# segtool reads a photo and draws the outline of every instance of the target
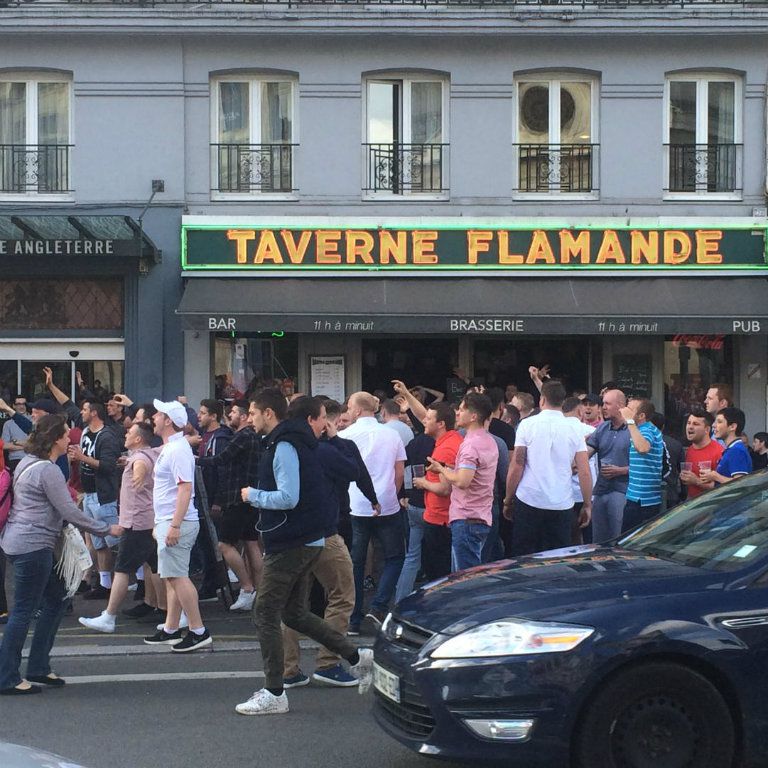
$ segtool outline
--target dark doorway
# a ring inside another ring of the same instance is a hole
[[[364,390],[370,392],[382,389],[389,397],[393,394],[391,380],[396,378],[404,381],[410,387],[418,385],[445,392],[447,381],[458,361],[458,341],[454,338],[426,337],[422,338],[364,338],[362,344],[362,385]]]
[[[526,391],[537,394],[528,372],[529,366],[533,365],[540,368],[548,363],[551,377],[561,380],[569,393],[576,389],[588,390],[589,378],[589,339],[576,337],[550,338],[515,340],[477,339],[474,345],[474,376],[487,386],[504,388],[509,384],[515,384],[520,391]]]

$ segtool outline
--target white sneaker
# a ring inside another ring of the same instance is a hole
[[[236,601],[229,608],[230,611],[247,611],[251,610],[256,598],[256,591],[248,592],[241,590]]]
[[[90,629],[96,630],[105,633],[114,633],[116,629],[116,617],[110,615],[105,611],[97,617],[93,618],[80,617],[78,620],[80,624]]]
[[[350,673],[358,679],[358,692],[363,695],[370,689],[373,677],[373,666],[374,658],[373,649],[367,648],[358,648],[359,662],[355,665],[350,667]]]
[[[283,714],[289,711],[288,699],[284,691],[280,696],[276,696],[265,689],[254,692],[247,702],[239,704],[234,708],[236,712],[243,715],[258,715]]]
[[[181,611],[179,625],[178,629],[184,629],[189,627],[188,619],[184,611]],[[156,628],[158,630],[162,630],[165,626],[165,622],[161,622],[163,623],[158,624]]]

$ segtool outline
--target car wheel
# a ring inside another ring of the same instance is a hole
[[[734,726],[729,708],[717,689],[700,674],[678,665],[667,663],[649,663],[621,673],[606,684],[586,707],[575,737],[574,754],[579,768],[730,768],[734,761]]]

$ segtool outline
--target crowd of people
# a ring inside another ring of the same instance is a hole
[[[470,379],[458,404],[447,403],[441,393],[392,380],[392,397],[356,391],[343,403],[268,387],[252,393],[249,400],[203,400],[194,412],[184,399],[138,404],[118,392],[104,402],[78,378],[78,404],[54,384],[51,369],[43,369],[49,396],[28,404],[23,395],[0,403],[11,503],[8,517],[0,533],[0,548],[15,573],[12,610],[5,603],[5,572],[0,568],[0,619],[7,622],[0,647],[0,695],[25,695],[65,684],[50,667],[50,651],[69,600],[55,565],[64,521],[82,531],[92,556],[92,582],[80,585],[81,599],[108,601],[100,615],[78,617],[87,629],[112,634],[120,620],[158,620],[144,643],[169,646],[171,653],[191,653],[213,644],[199,605],[218,598],[223,563],[240,589],[231,611],[252,611],[264,663],[265,686],[234,708],[245,716],[288,712],[286,689],[310,684],[367,689],[372,679],[372,650],[358,647],[353,637],[380,627],[392,606],[412,591],[419,580],[432,582],[454,572],[500,559],[616,538],[685,499],[767,465],[768,435],[759,431],[747,445],[744,413],[735,407],[729,387],[715,384],[687,412],[686,446],[664,432],[664,420],[650,401],[607,382],[598,394],[568,391],[544,369],[529,369],[536,395],[510,387],[488,390]],[[299,635],[315,639],[321,646],[311,679],[299,666]],[[25,678],[20,675],[21,651],[33,620],[37,619]],[[141,599],[131,608],[122,609],[131,587]]]

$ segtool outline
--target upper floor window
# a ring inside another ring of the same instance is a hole
[[[742,189],[741,134],[741,80],[735,76],[710,74],[700,76],[684,73],[667,77],[665,109],[666,115],[666,174],[665,191],[673,196],[710,195],[733,197],[739,195]]]
[[[442,195],[448,191],[447,84],[443,78],[419,76],[411,78],[370,78],[366,84],[366,124],[364,145],[364,192],[371,194],[379,193],[401,195],[419,194]]]
[[[60,195],[71,191],[70,162],[71,138],[71,81],[46,72],[41,76],[11,75],[0,78],[0,195]]]
[[[560,76],[527,76],[518,80],[516,90],[516,142],[517,156],[515,188],[519,193],[552,194],[593,194],[598,190],[597,83],[593,78],[564,74]]]
[[[214,193],[239,194],[290,193],[294,188],[293,174],[295,141],[295,80],[286,78],[246,78],[241,76],[216,80],[214,84],[212,146],[212,189]]]

